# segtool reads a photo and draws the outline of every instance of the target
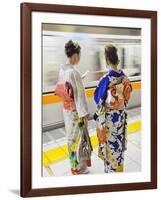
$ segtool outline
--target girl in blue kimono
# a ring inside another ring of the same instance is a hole
[[[127,136],[127,114],[126,107],[129,100],[132,89],[131,85],[129,80],[122,70],[118,69],[119,60],[116,47],[112,45],[107,45],[105,48],[105,56],[106,62],[110,69],[107,74],[102,77],[95,91],[94,95],[94,99],[97,105],[97,109],[94,118],[97,124],[97,134],[99,143],[98,150],[98,155],[104,162],[104,170],[106,173],[113,172],[123,172],[124,168],[124,151],[126,150]]]

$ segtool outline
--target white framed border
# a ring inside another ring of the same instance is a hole
[[[110,184],[127,183],[150,182],[150,174],[151,170],[150,166],[151,138],[150,133],[151,129],[150,124],[151,124],[150,109],[151,102],[149,97],[151,96],[150,92],[151,78],[150,79],[151,71],[150,65],[151,61],[150,53],[151,47],[150,43],[151,39],[150,19],[135,18],[127,17],[96,16],[94,15],[66,14],[56,13],[32,12],[32,189],[41,188],[50,188],[63,187],[76,186],[95,185]],[[41,27],[42,23],[76,24],[84,25],[107,26],[118,27],[122,27],[141,28],[142,44],[141,52],[142,54],[141,62],[142,78],[141,108],[142,118],[142,138],[145,138],[142,141],[142,162],[141,164],[142,168],[141,172],[118,173],[94,175],[69,176],[61,177],[42,177],[41,169],[42,137],[41,121],[42,115],[41,109],[42,105],[41,103],[42,95],[41,87],[42,83],[41,76],[42,72],[41,53]]]

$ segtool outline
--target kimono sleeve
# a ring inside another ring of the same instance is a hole
[[[101,102],[104,102],[102,101],[106,100],[107,96],[107,94],[109,83],[109,78],[110,77],[106,76],[102,78],[99,83],[94,93],[94,99],[97,105]]]
[[[87,100],[86,96],[85,91],[81,77],[78,71],[74,70],[71,75],[71,83],[73,88],[74,96],[74,100],[76,105],[76,109],[78,113],[78,115],[79,117],[83,117],[87,115],[88,115],[88,109]]]

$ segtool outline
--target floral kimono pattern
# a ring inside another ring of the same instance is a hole
[[[79,173],[80,171],[88,166],[90,166],[90,160],[92,149],[92,148],[89,137],[87,128],[84,123],[83,121],[83,117],[87,115],[88,115],[88,109],[86,97],[81,77],[78,71],[74,69],[75,68],[71,65],[65,65],[61,67],[59,74],[59,81],[67,81],[72,85],[74,96],[74,100],[76,107],[76,111],[72,111],[64,109],[63,110],[65,124],[65,128],[67,133],[68,149],[69,155],[69,159],[72,173],[75,174]]]
[[[94,99],[97,104],[97,109],[95,114],[95,118],[97,125],[97,133],[99,144],[98,151],[98,155],[104,162],[104,170],[106,173],[115,172],[122,172],[124,167],[124,151],[126,150],[127,136],[127,115],[126,106],[130,97],[129,93],[132,89],[131,85],[128,79],[121,70],[119,73],[113,70],[110,70],[100,81],[95,91]]]

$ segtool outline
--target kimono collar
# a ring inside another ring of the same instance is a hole
[[[72,69],[75,68],[76,65],[66,64],[64,65],[62,65],[62,69],[64,70],[68,69]]]
[[[110,69],[108,73],[110,76],[114,76],[119,77],[117,76],[123,75],[123,73],[121,69],[120,72],[118,72],[112,69]]]

